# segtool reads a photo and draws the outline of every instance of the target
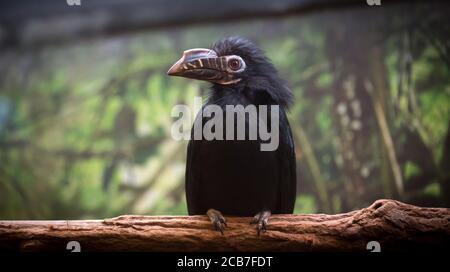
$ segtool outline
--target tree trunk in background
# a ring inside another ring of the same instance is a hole
[[[333,76],[332,91],[334,98],[333,110],[334,122],[338,137],[337,153],[338,154],[337,164],[342,172],[346,194],[353,196],[342,200],[343,210],[352,210],[367,199],[367,190],[373,168],[369,163],[374,160],[374,152],[370,140],[372,126],[376,124],[372,107],[363,107],[372,103],[367,90],[365,82],[370,78],[370,69],[367,49],[374,38],[374,32],[368,31],[370,22],[363,22],[355,26],[351,13],[346,12],[330,26],[327,34],[326,53]]]
[[[441,176],[439,180],[440,180],[440,184],[442,192],[442,197],[444,204],[445,202],[446,207],[450,207],[450,172],[449,174],[450,166],[450,119],[448,122],[446,138],[444,140],[443,153],[440,166],[442,175]]]
[[[398,161],[394,143],[388,122],[388,117],[385,104],[386,99],[389,95],[387,90],[386,71],[384,61],[384,54],[379,46],[374,46],[369,53],[369,58],[371,66],[371,82],[373,82],[372,89],[367,91],[371,92],[372,103],[379,128],[384,148],[387,154],[387,158],[393,175],[397,193],[401,198],[404,194],[404,183],[400,165]]]
[[[78,221],[0,221],[0,250],[19,251],[59,251],[64,252],[69,241],[77,241],[81,247],[81,251],[317,251],[355,251],[364,252],[369,241],[379,242],[382,251],[413,251],[450,250],[450,209],[440,208],[423,208],[406,204],[392,200],[378,200],[367,208],[342,214],[332,215],[319,214],[311,215],[275,215],[271,217],[268,230],[258,237],[254,225],[249,225],[251,218],[228,217],[228,227],[223,235],[213,229],[211,222],[204,216],[122,216],[111,219]]]
[[[301,125],[297,124],[294,128],[293,134],[294,134],[296,139],[297,139],[304,156],[315,185],[320,205],[321,210],[327,213],[333,212],[331,207],[330,198],[327,187],[326,181],[321,173],[319,164],[315,155],[314,151],[306,134]]]

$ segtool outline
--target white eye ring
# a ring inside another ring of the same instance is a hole
[[[224,56],[224,57],[226,61],[226,68],[227,72],[232,73],[240,73],[244,71],[246,67],[246,63],[245,62],[240,56],[234,55],[230,55],[228,56]],[[232,68],[233,63],[232,65],[233,62],[238,63],[235,68],[233,66]]]

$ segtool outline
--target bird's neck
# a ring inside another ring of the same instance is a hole
[[[208,100],[208,104],[215,104],[220,106],[231,105],[249,105],[249,104],[257,106],[260,105],[273,105],[277,104],[271,97],[269,94],[262,90],[254,90],[250,88],[244,86],[234,85],[225,86],[221,85],[213,85],[212,92],[210,97]]]

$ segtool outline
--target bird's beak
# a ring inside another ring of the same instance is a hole
[[[197,48],[184,51],[182,57],[168,70],[167,74],[171,76],[177,76],[208,81],[221,84],[229,84],[236,81],[231,73],[230,75],[227,70],[227,57],[218,57],[217,53],[211,49]]]
[[[217,55],[214,51],[209,49],[198,48],[194,49],[187,50],[183,52],[183,56],[168,70],[167,74],[173,76],[178,76],[189,77],[190,71],[203,68],[207,69],[209,65],[210,59],[213,61],[217,59]]]

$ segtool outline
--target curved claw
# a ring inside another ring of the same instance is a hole
[[[255,224],[259,222],[260,214],[262,213],[259,213],[255,215],[250,222],[250,226],[251,225]]]
[[[222,235],[225,233],[223,232],[226,227],[228,227],[225,219],[222,214],[218,211],[213,209],[209,209],[207,212],[207,215],[213,224],[215,228],[216,231],[220,231]]]
[[[224,232],[223,232],[225,228],[226,225],[218,221],[216,221],[215,223],[214,221],[215,229],[216,230],[220,231],[223,236],[224,234]]]
[[[263,231],[261,232],[266,232],[267,230],[267,223],[268,225],[267,221],[262,221],[258,223],[257,230],[258,236],[260,236],[260,232]]]
[[[255,215],[251,221],[250,224],[257,224],[257,233],[259,237],[262,230],[262,232],[267,232],[268,220],[271,215],[271,212],[269,211],[264,211]]]

